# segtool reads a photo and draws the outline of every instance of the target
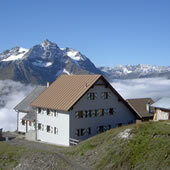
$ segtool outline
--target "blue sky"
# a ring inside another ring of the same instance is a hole
[[[83,0],[13,0],[0,1],[0,52],[13,47],[18,46],[29,48],[34,45],[39,44],[46,38],[57,43],[59,47],[71,47],[80,51],[88,57],[98,66],[110,66],[132,64],[170,65],[170,0]]]

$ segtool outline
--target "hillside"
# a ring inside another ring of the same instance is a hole
[[[23,165],[27,165],[27,168],[32,168],[36,170],[37,166],[46,167],[46,169],[54,168],[59,169],[68,169],[82,166],[88,169],[170,169],[170,122],[163,122],[148,122],[134,125],[130,125],[110,130],[104,133],[100,134],[85,141],[76,146],[68,148],[54,146],[50,145],[40,144],[32,142],[26,142],[26,145],[24,141],[16,142],[15,140],[7,143],[0,142],[0,167],[6,169],[10,169],[17,166],[17,169],[22,169]],[[67,161],[68,157],[71,161]],[[76,167],[74,164],[76,161]]]
[[[125,126],[120,128],[116,128],[96,136],[88,140],[83,142],[79,145],[67,152],[68,155],[76,159],[84,165],[96,169],[170,169],[170,125],[166,122],[159,122],[153,123],[148,122],[145,123],[134,125]]]

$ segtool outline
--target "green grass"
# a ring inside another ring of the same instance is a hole
[[[73,148],[66,153],[75,158],[77,158],[81,161],[87,160],[88,167],[92,167],[95,169],[170,169],[170,125],[166,124],[169,122],[161,121],[163,122],[149,122],[117,128],[111,130],[96,136],[88,140],[83,142],[79,145]],[[131,139],[122,139],[118,137],[118,134],[128,128],[130,128],[133,130],[131,132],[133,136]]]
[[[61,152],[66,154],[70,159],[75,158],[78,164],[86,165],[87,168],[91,169],[150,169],[170,169],[170,126],[168,121],[164,121],[160,122],[149,122],[121,127],[112,129],[104,133],[95,136],[87,140],[82,142],[78,145],[70,148],[65,148],[61,149]],[[8,144],[4,142],[0,142],[0,169],[5,169],[9,170],[17,166],[21,158],[28,159],[36,153],[38,152],[38,150],[33,150],[26,148]],[[122,132],[128,128],[132,129],[131,132],[132,137],[128,139],[123,139],[119,137],[120,132]],[[48,158],[51,153],[46,151],[39,151],[44,153]],[[58,160],[59,166],[62,162],[59,158]],[[65,167],[65,164],[62,165]]]
[[[0,142],[0,169],[12,169],[12,168],[17,166],[22,155],[27,152],[27,149],[26,149],[19,147],[10,145],[4,142]]]

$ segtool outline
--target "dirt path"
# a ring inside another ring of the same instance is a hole
[[[38,142],[28,141],[24,139],[23,139],[19,136],[14,136],[17,137],[11,140],[7,141],[7,143],[14,145],[20,146],[31,149],[39,151],[47,151],[51,153],[54,153],[56,157],[57,156],[60,159],[66,162],[73,168],[70,169],[81,170],[86,170],[88,169],[78,164],[75,160],[68,158],[69,157],[65,155],[64,152],[67,148],[66,147],[62,147],[48,144]]]

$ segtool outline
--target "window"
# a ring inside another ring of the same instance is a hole
[[[56,118],[56,110],[54,110],[54,115]]]
[[[113,115],[114,111],[113,108],[110,108],[109,110],[109,114],[112,115]]]
[[[38,123],[38,130],[41,130],[41,123]]]
[[[50,115],[50,111],[51,110],[47,109],[47,115]]]
[[[38,108],[38,113],[41,113],[41,108]]]
[[[81,129],[81,136],[85,135],[84,134],[84,129]]]
[[[76,133],[78,137],[79,135],[80,137],[80,129],[77,129]]]
[[[91,128],[88,128],[87,131],[88,134],[91,135]]]
[[[92,112],[93,111],[89,110],[89,117],[92,117]]]
[[[119,128],[120,127],[122,126],[122,123],[119,123],[117,124]]]
[[[104,126],[99,126],[99,133],[104,132]]]
[[[108,130],[111,129],[111,125],[108,125]]]
[[[98,110],[95,110],[95,117],[99,116],[98,115]]]
[[[104,92],[104,99],[108,99],[108,92]]]
[[[83,111],[78,111],[78,118],[83,118]]]
[[[77,129],[76,131],[76,135],[79,136],[83,136],[84,134],[84,129],[80,128],[82,129]]]
[[[55,126],[54,129],[54,134],[58,134],[58,130]]]
[[[104,116],[104,109],[101,109],[99,110],[100,116]]]
[[[85,116],[87,119],[89,111],[85,111]]]
[[[29,122],[29,126],[33,125],[32,124],[30,120]]]
[[[94,100],[95,98],[95,94],[94,93],[90,93],[90,100]]]
[[[101,116],[104,116],[104,109],[101,109]]]
[[[25,126],[25,120],[22,120],[22,125]]]
[[[50,127],[51,126],[47,125],[47,132],[50,132]]]

